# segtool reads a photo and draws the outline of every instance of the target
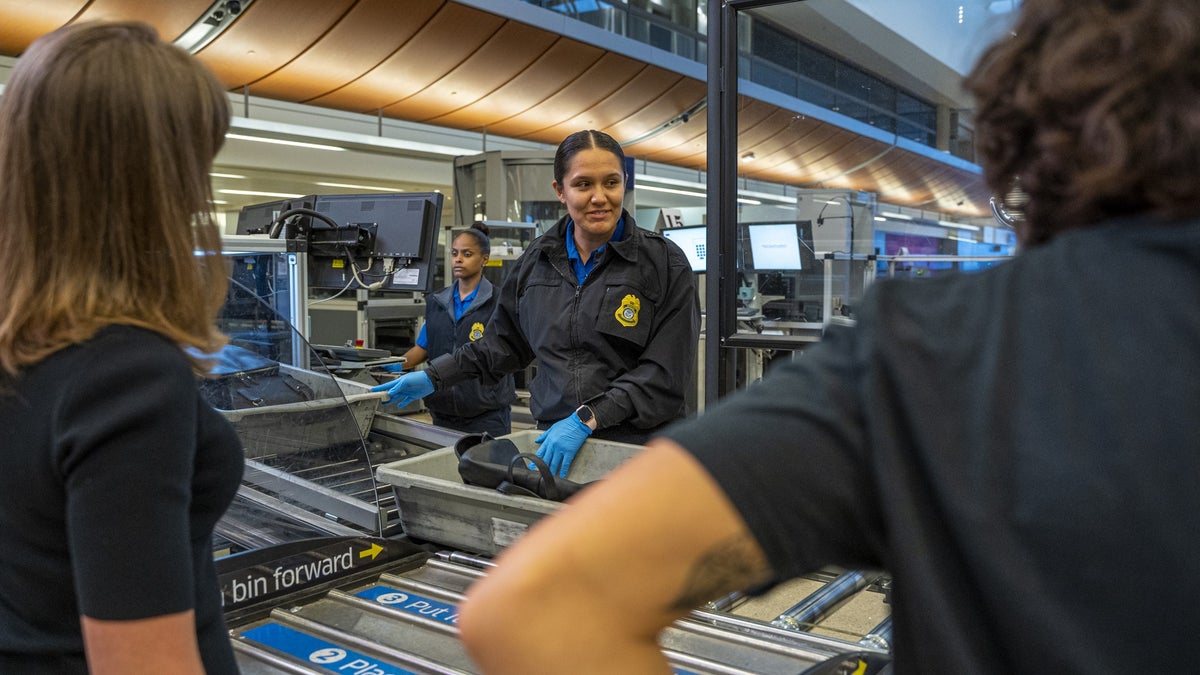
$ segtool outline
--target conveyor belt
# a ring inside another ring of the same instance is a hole
[[[391,415],[376,414],[374,430],[366,446],[334,447],[290,453],[260,455],[248,460],[239,500],[217,527],[217,535],[245,551],[312,536],[361,534],[391,536],[401,531],[398,508],[392,486],[375,480],[374,471],[377,465],[453,444],[463,434]]]
[[[306,550],[293,545],[276,553],[257,551],[240,568],[236,560],[224,561],[221,570],[229,622],[240,667],[247,675],[271,675],[279,673],[351,673],[373,675],[400,673],[476,673],[457,637],[457,608],[468,586],[485,573],[469,556],[431,555],[427,548],[391,540],[360,538],[315,539]],[[662,632],[659,642],[676,672],[699,674],[799,673],[840,654],[863,649],[855,643],[778,628],[767,623],[715,612],[695,612]],[[295,587],[293,592],[276,594],[279,586]]]

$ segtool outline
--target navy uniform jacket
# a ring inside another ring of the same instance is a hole
[[[634,429],[651,429],[686,415],[685,394],[696,359],[699,325],[699,303],[693,274],[682,250],[662,236],[639,228],[626,211],[624,239],[609,243],[602,259],[580,287],[566,253],[567,217],[533,242],[504,280],[498,305],[484,338],[430,362],[429,374],[437,390],[474,376],[488,382],[521,369],[538,359],[537,373],[529,385],[531,414],[541,423],[563,419],[585,402],[593,409],[599,429],[621,426]]]
[[[480,280],[475,297],[457,323],[454,318],[454,284],[427,296],[426,325],[427,350],[430,359],[449,354],[459,347],[480,339],[485,335],[487,323],[496,304],[493,285],[485,278]],[[493,383],[485,384],[479,381],[469,381],[435,392],[424,399],[425,404],[431,411],[448,416],[473,417],[492,411],[507,408],[515,399],[515,386],[512,376],[508,375]]]

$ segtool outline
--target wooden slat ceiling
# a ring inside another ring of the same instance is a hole
[[[701,112],[681,121],[679,115],[704,101],[706,82],[449,0],[256,0],[218,37],[197,54],[231,90],[248,90],[252,95],[372,114],[553,144],[582,127],[602,129],[625,143],[630,156],[697,169],[706,169],[706,116]],[[755,160],[739,165],[738,175],[798,186],[872,191],[883,201],[954,214],[987,215],[987,191],[977,174],[743,95],[739,103],[739,153],[753,152]],[[209,8],[210,0],[177,0],[149,3],[139,0],[0,0],[0,53],[16,56],[41,34],[72,21],[99,19],[138,19],[153,24],[166,39],[175,39]]]

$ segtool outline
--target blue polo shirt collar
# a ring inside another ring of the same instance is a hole
[[[481,284],[479,284],[464,298],[460,298],[460,294],[458,288],[458,281],[454,281],[454,288],[451,295],[453,299],[454,317],[455,322],[459,321],[468,309],[478,293]]]
[[[602,257],[602,253],[607,249],[607,243],[594,250],[587,263],[583,263],[579,252],[574,240],[574,221],[568,218],[566,230],[566,242],[567,254],[579,285],[583,283],[592,270],[596,267]],[[609,241],[620,241],[623,237],[625,222],[624,215],[622,215]]]

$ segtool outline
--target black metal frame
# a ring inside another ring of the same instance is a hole
[[[736,347],[796,349],[794,341],[736,335],[736,314],[733,289],[737,286],[736,270],[737,220],[736,203],[738,73],[737,16],[739,11],[803,0],[708,0],[707,9],[708,25],[707,152],[708,164],[707,181],[708,265],[706,295],[707,324],[705,330],[705,404],[709,405],[735,388]]]

